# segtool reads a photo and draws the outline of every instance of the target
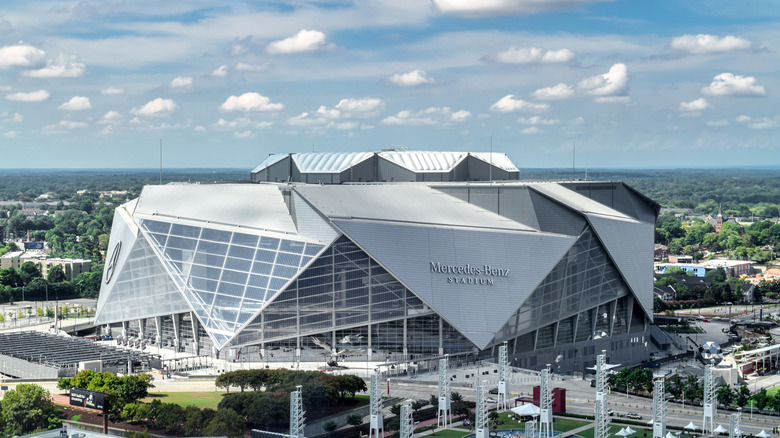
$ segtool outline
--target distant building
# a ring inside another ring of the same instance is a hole
[[[656,261],[660,261],[667,257],[669,253],[668,247],[666,245],[660,244],[654,244],[654,260]]]
[[[21,265],[21,257],[24,253],[24,251],[12,251],[3,255],[0,259],[0,269],[5,269],[12,268],[18,270]]]
[[[14,251],[6,254],[0,257],[0,268],[4,269],[11,268],[19,270],[22,264],[28,261],[34,263],[44,278],[47,278],[49,270],[55,265],[60,266],[68,281],[71,281],[82,272],[89,272],[91,269],[92,260],[57,258],[50,258],[49,255],[41,251]]]
[[[727,278],[736,278],[742,276],[748,276],[752,274],[755,262],[748,260],[710,260],[697,263],[693,263],[682,257],[682,261],[672,262],[672,259],[676,256],[669,256],[669,263],[654,263],[654,272],[657,274],[664,274],[669,267],[676,267],[688,273],[693,272],[695,276],[704,277],[707,271],[723,268]]]
[[[670,255],[668,258],[669,263],[676,264],[692,264],[693,262],[693,258],[692,256]]]

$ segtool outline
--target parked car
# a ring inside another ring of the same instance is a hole
[[[642,418],[643,417],[639,414],[635,412],[628,412],[626,415],[627,418],[634,420],[641,420]]]
[[[607,413],[609,416],[613,416],[614,413],[612,409],[607,409]]]
[[[489,390],[489,393],[492,394],[498,394],[498,388],[496,387],[497,388],[493,388]]]

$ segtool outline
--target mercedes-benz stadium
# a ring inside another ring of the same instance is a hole
[[[470,354],[484,359],[497,356],[497,346],[507,343],[512,366],[537,369],[556,361],[561,371],[581,371],[595,362],[595,353],[607,348],[612,362],[636,363],[647,357],[648,328],[652,321],[652,265],[654,226],[659,206],[623,183],[581,181],[519,182],[517,168],[502,154],[397,152],[373,154],[288,154],[272,157],[252,173],[253,184],[171,184],[145,187],[140,196],[116,209],[95,323],[180,351],[226,357],[250,354],[267,361],[321,360],[325,357],[368,362],[399,361],[450,354]]]

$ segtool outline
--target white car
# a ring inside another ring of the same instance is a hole
[[[497,403],[497,400],[493,399],[495,398],[489,397],[487,399],[486,397],[486,402],[489,403]]]

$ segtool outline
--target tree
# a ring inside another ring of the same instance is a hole
[[[61,412],[55,408],[50,398],[49,392],[38,385],[19,383],[14,390],[7,391],[0,405],[2,412],[5,434],[9,436],[16,436],[30,433],[36,431],[53,429],[61,426]]]
[[[244,419],[237,413],[230,409],[218,409],[214,416],[207,426],[205,427],[203,431],[205,435],[217,436],[222,435],[230,437],[234,437],[243,435],[245,427]]]
[[[338,423],[333,420],[329,420],[322,424],[323,431],[324,430],[330,436],[331,433],[335,431],[338,427]]]
[[[32,261],[28,261],[23,263],[20,267],[19,272],[23,285],[27,285],[35,278],[39,278],[42,276],[36,265]]]
[[[719,386],[716,391],[716,395],[717,401],[727,407],[731,405],[735,400],[736,395],[730,386],[726,384]]]
[[[179,405],[175,403],[162,403],[156,417],[156,422],[157,426],[165,429],[169,434],[182,429],[181,426],[185,420],[184,409]]]
[[[50,283],[60,283],[67,280],[67,278],[61,266],[55,265],[48,269],[47,280]]]
[[[749,389],[746,385],[742,385],[736,394],[735,404],[740,407],[744,408],[748,403],[751,394]]]
[[[401,411],[401,404],[393,404],[390,408],[391,415],[392,414],[396,416],[399,416]]]
[[[363,424],[363,419],[361,415],[359,414],[349,414],[345,419],[346,423],[354,427],[355,427],[359,426]]]
[[[438,396],[434,394],[432,394],[429,399],[430,404],[434,407],[438,407],[439,401]]]

